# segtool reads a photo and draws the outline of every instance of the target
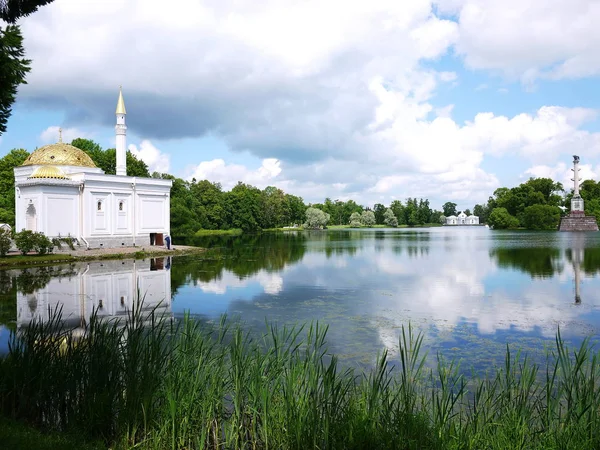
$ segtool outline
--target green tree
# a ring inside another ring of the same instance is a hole
[[[357,212],[353,212],[350,217],[350,221],[349,225],[354,228],[358,228],[362,226],[361,218],[361,214]]]
[[[100,145],[90,139],[76,138],[70,144],[84,151],[91,157],[95,164],[107,174],[116,174],[116,149],[112,148],[103,151]],[[143,160],[139,159],[128,150],[126,154],[127,176],[150,177],[147,164]]]
[[[0,27],[0,135],[6,131],[6,125],[12,111],[12,106],[15,101],[19,85],[26,84],[26,76],[30,69],[31,61],[24,58],[25,53],[20,28],[14,25],[18,19],[37,11],[39,7],[50,3],[54,0],[1,0],[0,5],[0,20],[10,24],[5,28]]]
[[[0,28],[0,135],[5,132],[7,123],[12,111],[12,106],[16,98],[18,87],[22,84],[26,84],[26,75],[30,70],[30,60],[24,59],[23,39],[19,27],[10,25],[4,29]]]
[[[37,11],[42,6],[52,3],[55,0],[2,0],[0,3],[0,19],[7,23],[14,24],[19,18],[27,16]]]
[[[398,221],[391,208],[389,208],[385,210],[384,217],[384,224],[390,227],[397,227],[398,225]]]
[[[397,219],[399,224],[403,225],[407,223],[406,221],[404,207],[402,204],[402,202],[398,200],[393,200],[390,206],[390,208],[394,213]]]
[[[519,226],[519,222],[517,218],[509,214],[506,208],[495,208],[491,213],[489,217],[489,223],[494,229],[498,229],[515,228]]]
[[[384,224],[385,215],[386,209],[384,205],[379,203],[378,203],[374,205],[374,209],[373,210],[375,219],[375,223],[380,225]]]
[[[527,229],[542,230],[556,230],[560,221],[561,211],[557,206],[536,204],[525,208],[523,214],[523,224]]]
[[[447,202],[442,206],[443,212],[445,216],[457,215],[457,211],[456,208],[457,204],[452,202]]]
[[[367,210],[361,214],[361,222],[363,226],[371,227],[376,224],[375,215],[373,211]]]
[[[328,223],[330,218],[329,214],[324,212],[319,209],[313,207],[309,207],[306,211],[306,220],[304,226],[309,229],[320,229],[326,227],[327,223]]]
[[[14,168],[20,166],[25,160],[29,156],[29,152],[23,149],[14,149],[0,159],[0,223],[7,223],[13,227],[15,224],[15,207]]]
[[[487,223],[488,214],[487,207],[479,204],[475,204],[473,211],[473,214],[479,218],[480,223]]]
[[[7,254],[11,247],[12,240],[11,239],[11,233],[9,230],[5,229],[0,229],[0,256],[3,257]]]

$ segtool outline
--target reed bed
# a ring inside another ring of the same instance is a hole
[[[400,364],[391,366],[384,351],[371,371],[365,372],[343,369],[335,356],[326,352],[327,327],[317,323],[293,328],[267,324],[263,337],[256,338],[225,318],[213,326],[202,325],[188,317],[176,322],[138,306],[126,320],[103,321],[94,316],[82,332],[75,333],[63,325],[60,309],[46,322],[35,321],[12,337],[9,353],[0,360],[0,412],[6,417],[42,429],[74,433],[102,440],[113,448],[168,449],[569,449],[600,449],[600,373],[597,354],[587,340],[576,350],[567,349],[558,331],[554,348],[547,351],[546,364],[536,364],[507,348],[504,366],[482,376],[465,376],[456,363],[445,361],[440,354],[436,368],[426,368],[422,336],[410,327],[403,328],[399,341]]]

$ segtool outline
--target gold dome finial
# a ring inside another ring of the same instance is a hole
[[[126,114],[126,111],[122,93],[122,86],[120,86],[120,89],[118,101],[116,110],[116,114]]]
[[[62,129],[60,126],[58,130],[59,134],[59,141],[57,142],[62,143]]]

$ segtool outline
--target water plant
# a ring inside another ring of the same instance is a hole
[[[600,376],[598,355],[587,340],[575,351],[566,347],[558,331],[554,348],[548,350],[545,366],[537,364],[507,346],[504,366],[482,375],[467,376],[457,363],[439,356],[436,367],[427,368],[422,335],[409,326],[402,329],[398,343],[400,364],[390,364],[386,351],[379,355],[373,369],[363,372],[343,368],[335,356],[326,351],[327,327],[317,323],[291,327],[268,324],[260,338],[244,329],[242,325],[223,317],[219,323],[205,324],[186,315],[180,322],[161,315],[160,308],[146,309],[140,303],[123,319],[102,320],[96,315],[77,329],[69,329],[64,323],[59,308],[47,322],[34,321],[13,336],[8,353],[0,361],[0,413],[4,416],[43,429],[76,433],[105,441],[115,448],[180,449],[366,449],[592,449],[600,447]]]

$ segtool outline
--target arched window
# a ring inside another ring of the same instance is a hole
[[[97,203],[97,211],[102,211],[102,202],[100,199]]]
[[[123,211],[124,209],[124,203],[121,199],[121,201],[119,201],[119,211]]]

